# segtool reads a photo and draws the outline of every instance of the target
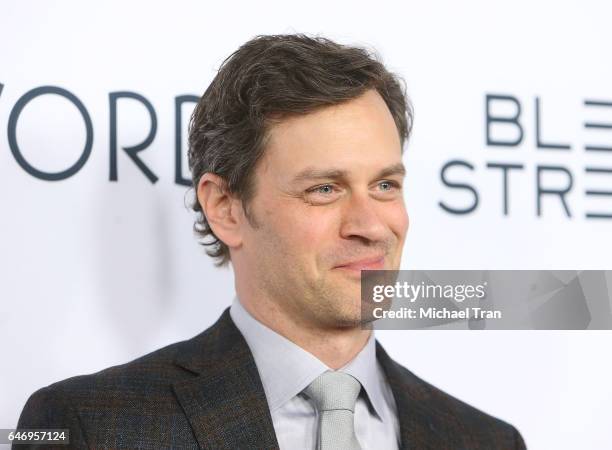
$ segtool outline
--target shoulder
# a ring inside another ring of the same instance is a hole
[[[403,368],[406,375],[414,378],[415,383],[420,384],[420,389],[426,393],[429,398],[429,406],[434,416],[439,418],[440,422],[446,421],[446,429],[461,435],[461,439],[467,448],[485,448],[489,445],[495,445],[495,448],[506,449],[524,449],[525,445],[521,435],[515,427],[509,423],[485,412],[453,396],[420,378]]]
[[[406,377],[411,377],[419,387],[429,398],[430,406],[440,411],[444,411],[447,416],[453,418],[465,426],[472,426],[476,428],[499,428],[505,430],[509,430],[511,426],[506,422],[483,411],[457,398],[415,375],[407,369],[403,368]]]
[[[19,427],[51,426],[70,422],[77,412],[98,411],[135,407],[144,408],[155,403],[164,402],[171,394],[171,383],[185,377],[185,370],[175,365],[174,360],[189,341],[182,341],[154,351],[127,363],[110,367],[95,373],[72,377],[39,389],[30,396],[25,405],[19,420]]]
[[[165,380],[175,378],[179,372],[173,362],[183,346],[189,341],[181,341],[156,350],[124,364],[113,366],[92,374],[76,376],[50,385],[47,389],[65,392],[73,391],[86,390],[93,388],[108,388],[114,386],[120,389],[136,389],[141,382],[152,383],[159,381],[162,375]]]
[[[229,352],[235,351],[230,342],[236,342],[227,311],[214,325],[193,338],[166,346],[127,363],[107,368],[95,373],[77,376],[52,384],[37,391],[29,397],[19,419],[18,428],[68,428],[70,432],[70,442],[73,447],[114,448],[192,448],[196,446],[192,430],[175,392],[175,386],[190,382],[202,371],[228,372],[223,362]]]
[[[451,395],[419,377],[400,364],[390,359],[385,353],[381,358],[385,365],[388,381],[394,393],[398,409],[398,414],[402,416],[409,414],[411,420],[420,422],[423,428],[432,436],[438,436],[443,441],[453,441],[455,448],[471,448],[475,449],[486,448],[524,449],[525,445],[521,435],[515,427],[509,423],[485,412]]]

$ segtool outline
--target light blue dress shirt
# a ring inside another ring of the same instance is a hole
[[[256,320],[242,305],[236,296],[230,308],[231,318],[244,337],[253,355],[267,399],[277,439],[281,450],[307,449],[316,450],[318,417],[316,407],[302,392],[313,380],[326,371],[331,369],[310,353]],[[382,368],[376,359],[374,331],[366,344],[355,358],[339,370],[354,376],[361,384],[363,388],[355,406],[355,432],[362,449],[398,449],[400,436],[396,404]]]

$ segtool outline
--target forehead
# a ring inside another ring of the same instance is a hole
[[[334,106],[325,107],[308,114],[284,119],[272,125],[262,160],[262,169],[272,175],[279,177],[289,176],[302,170],[306,167],[325,169],[331,166],[342,168],[348,172],[365,170],[376,171],[393,163],[401,161],[401,146],[399,134],[392,116],[382,97],[373,89],[357,98]]]

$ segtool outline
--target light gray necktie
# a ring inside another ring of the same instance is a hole
[[[319,413],[318,443],[317,450],[362,450],[355,435],[354,418],[355,404],[361,389],[361,385],[357,379],[346,373],[334,371],[327,371],[315,379],[303,392],[313,400]]]

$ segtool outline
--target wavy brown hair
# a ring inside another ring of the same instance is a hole
[[[375,89],[385,101],[395,121],[402,145],[409,137],[413,118],[412,107],[406,95],[403,80],[387,70],[375,55],[364,48],[341,45],[323,37],[312,37],[300,34],[258,36],[243,45],[223,62],[216,76],[199,101],[191,117],[189,129],[189,162],[195,194],[191,207],[197,214],[194,230],[209,256],[215,258],[217,266],[226,265],[230,260],[229,248],[215,236],[197,199],[197,186],[202,175],[210,171],[224,179],[226,191],[240,198],[247,218],[254,223],[248,211],[248,203],[253,195],[253,175],[256,165],[263,153],[267,134],[273,122],[289,116],[306,114],[318,108],[341,103],[358,97],[370,89]]]

